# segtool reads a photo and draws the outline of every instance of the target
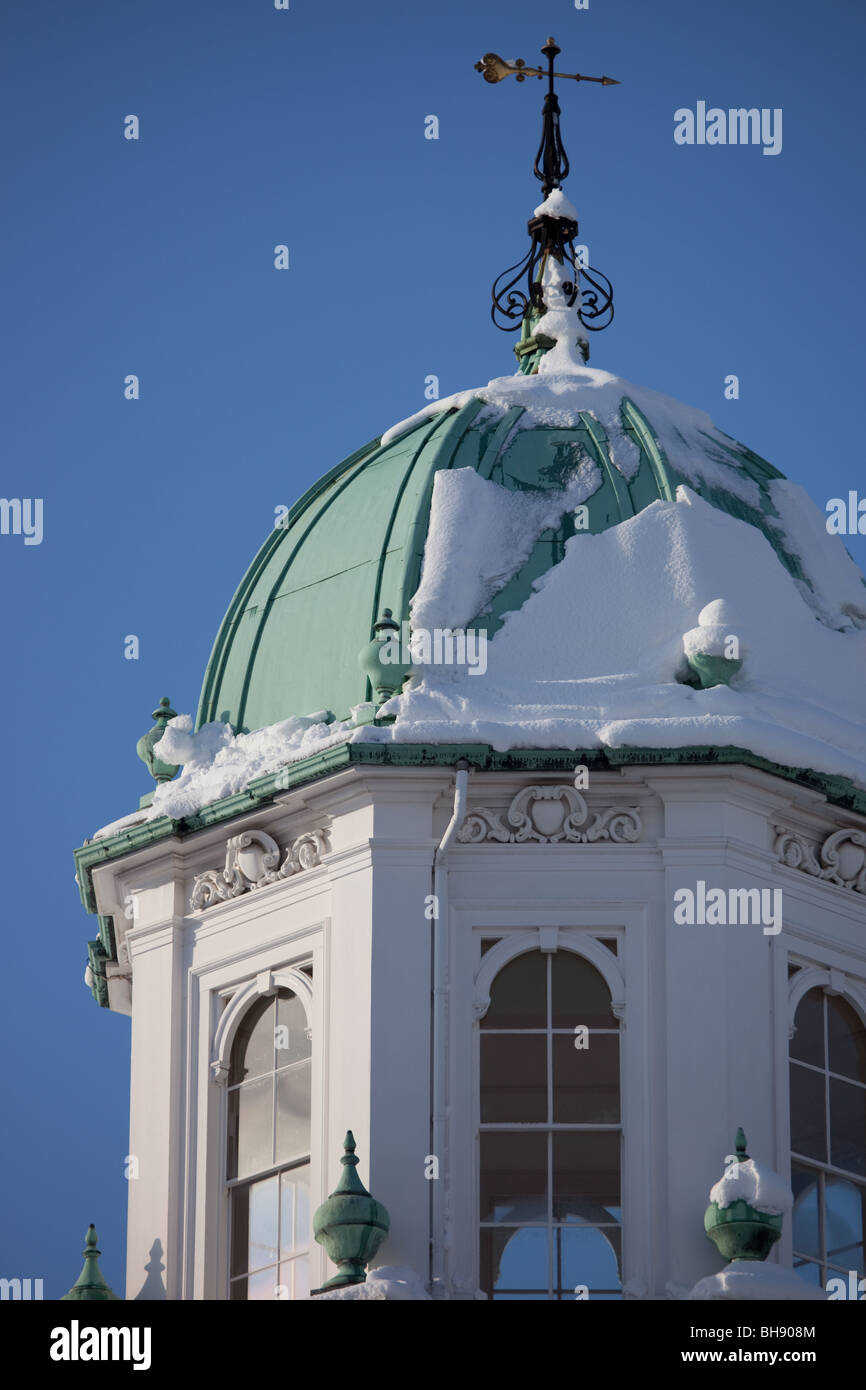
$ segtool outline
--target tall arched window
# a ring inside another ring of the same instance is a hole
[[[236,1300],[305,1298],[309,1291],[310,1213],[309,1195],[311,1072],[311,1046],[302,1002],[288,989],[281,989],[273,996],[261,999],[245,1014],[234,1040],[228,1084],[228,1140],[227,1171],[230,1199],[230,1298]]]
[[[599,971],[584,958],[562,948],[555,953],[527,952],[507,963],[493,981],[490,1005],[480,1024],[480,1287],[493,1300],[569,1300],[585,1287],[590,1299],[616,1299],[621,1296],[620,1113],[619,1025],[611,1010],[611,994]]]
[[[824,1289],[829,1278],[844,1277],[851,1271],[864,1278],[864,1234],[866,1230],[866,1026],[850,1004],[817,986],[804,995],[797,1009],[795,1033],[790,1045],[790,1081],[794,1265],[801,1277]]]

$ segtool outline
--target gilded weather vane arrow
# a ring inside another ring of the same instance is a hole
[[[573,243],[579,227],[576,218],[546,208],[547,201],[568,175],[570,167],[560,133],[560,108],[553,81],[556,77],[605,85],[620,85],[616,79],[554,72],[554,60],[561,51],[551,37],[540,51],[547,59],[547,69],[528,67],[521,58],[508,62],[489,52],[475,66],[487,82],[497,83],[512,75],[520,82],[527,77],[548,78],[548,89],[544,99],[542,137],[534,164],[534,175],[541,181],[545,203],[528,225],[532,245],[523,260],[500,275],[493,287],[492,321],[505,331],[512,331],[523,325],[523,339],[531,342],[529,319],[536,321],[546,310],[541,290],[548,258],[573,266],[575,278],[562,284],[570,307],[580,298],[578,315],[585,328],[597,331],[607,326],[613,317],[613,289],[604,274],[579,264]],[[528,293],[515,287],[525,274],[528,280]],[[530,357],[518,350],[522,368],[527,371]],[[581,276],[586,288],[580,289]]]

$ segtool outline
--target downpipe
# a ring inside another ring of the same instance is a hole
[[[468,763],[461,759],[455,764],[455,785],[452,817],[434,854],[432,877],[433,901],[431,1022],[430,1027],[431,1053],[431,1156],[442,1162],[446,1156],[447,1136],[446,1101],[446,1074],[448,1053],[449,917],[447,902],[447,855],[466,814],[468,782]],[[430,1210],[430,1288],[433,1299],[447,1297],[445,1274],[446,1248],[451,1245],[450,1200],[445,1199],[448,1180],[447,1169],[441,1176],[431,1179]]]

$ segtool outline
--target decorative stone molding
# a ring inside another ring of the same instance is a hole
[[[230,838],[227,843],[224,867],[220,870],[208,870],[196,876],[191,895],[192,910],[205,909],[213,905],[280,881],[319,864],[328,847],[325,832],[318,830],[307,832],[296,839],[285,852],[285,857],[280,865],[282,852],[274,839],[264,831],[248,830]]]
[[[795,1035],[796,1029],[795,1022],[797,1009],[803,997],[811,990],[819,987],[832,997],[840,996],[846,999],[866,1023],[866,983],[837,969],[814,966],[804,966],[788,980],[788,1036],[790,1041]]]
[[[534,928],[505,935],[482,958],[475,977],[472,1005],[473,1017],[478,1020],[484,1017],[490,1005],[492,984],[499,971],[514,958],[529,951],[542,951],[567,950],[581,956],[594,965],[602,976],[611,994],[611,1012],[619,1021],[625,1018],[625,981],[619,961],[601,942],[587,933],[562,929]],[[551,940],[551,930],[556,932],[555,940]]]
[[[825,838],[818,850],[799,832],[775,824],[776,839],[774,848],[779,860],[788,867],[798,869],[810,875],[857,892],[866,893],[866,832],[852,828],[845,828],[835,831]]]
[[[477,807],[466,815],[457,837],[460,843],[477,844],[486,841],[505,843],[593,843],[604,839],[619,844],[636,842],[643,829],[638,807],[611,807],[597,813],[588,829],[581,829],[589,813],[585,799],[573,786],[560,784],[552,786],[535,785],[524,788],[515,796],[503,818],[497,811],[487,807]]]
[[[309,1040],[312,1036],[313,1000],[313,987],[308,975],[298,967],[285,967],[275,971],[262,971],[250,982],[236,990],[221,1016],[215,1030],[210,1062],[212,1076],[217,1085],[225,1086],[230,1072],[232,1046],[238,1028],[246,1012],[258,999],[271,996],[281,988],[289,989],[300,1000],[306,1019],[305,1034]]]

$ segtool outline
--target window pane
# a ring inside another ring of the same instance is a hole
[[[305,1257],[293,1260],[290,1264],[284,1267],[287,1271],[291,1269],[293,1276],[293,1291],[292,1296],[295,1300],[309,1297],[310,1285],[309,1260]]]
[[[797,1007],[795,1018],[795,1033],[790,1042],[790,1057],[821,1067],[825,1066],[824,1043],[824,994],[822,989],[816,988],[806,994]]]
[[[863,1277],[864,1267],[864,1249],[862,1245],[856,1245],[833,1253],[832,1255],[828,1253],[828,1258],[836,1267],[849,1271],[854,1271],[859,1277]]]
[[[575,1048],[575,1038],[567,1033],[553,1036],[553,1121],[560,1123],[618,1123],[619,1117],[619,1039],[617,1035],[589,1033],[587,1048]]]
[[[481,1231],[481,1288],[488,1293],[501,1290],[542,1291],[545,1297],[549,1286],[549,1237],[546,1229],[537,1227],[509,1228]]]
[[[846,1082],[830,1079],[831,1152],[833,1165],[854,1173],[866,1175],[866,1089]]]
[[[801,1255],[810,1255],[820,1258],[821,1254],[819,1227],[819,1182],[817,1173],[800,1165],[792,1164],[792,1188],[794,1196],[792,1236],[793,1249]]]
[[[864,1202],[866,1198],[866,1188],[860,1188],[855,1184],[827,1176],[825,1180],[826,1220],[826,1234],[827,1256],[836,1263],[840,1263],[839,1252],[850,1246],[856,1246],[862,1242],[864,1231]]]
[[[547,1134],[482,1133],[480,1142],[481,1158],[481,1221],[545,1221],[547,1217]]]
[[[526,1122],[547,1120],[546,1039],[544,1035],[508,1034],[481,1036],[481,1122]]]
[[[308,1060],[276,1075],[276,1161],[280,1162],[309,1153],[310,1145],[311,1064]]]
[[[553,1220],[576,1224],[608,1222],[619,1218],[620,1198],[620,1136],[618,1132],[596,1133],[576,1133],[561,1132],[553,1134]]]
[[[578,1284],[586,1285],[589,1292],[620,1290],[621,1233],[619,1228],[599,1230],[588,1227],[562,1228],[556,1232],[560,1244],[559,1256],[560,1262],[559,1289],[573,1293]]]
[[[828,997],[828,1020],[829,1066],[830,1070],[859,1081],[866,1082],[866,1028],[853,1008],[840,997]]]
[[[311,1055],[311,1040],[306,1036],[307,1020],[303,1007],[299,999],[293,994],[278,998],[277,1009],[275,1041],[276,1045],[276,1067],[280,1068]]]
[[[309,1164],[281,1173],[280,1178],[280,1252],[282,1259],[299,1249],[306,1249],[309,1244]]]
[[[274,1176],[252,1184],[249,1189],[249,1232],[248,1245],[249,1255],[247,1269],[252,1271],[275,1263],[277,1259],[278,1229],[278,1178]]]
[[[610,992],[601,974],[585,959],[568,950],[559,950],[552,957],[552,1026],[573,1029],[579,1023],[591,1028],[617,1026],[610,1005]]]
[[[820,1265],[810,1262],[805,1262],[798,1265],[795,1261],[794,1266],[795,1271],[799,1277],[803,1278],[806,1282],[819,1288],[823,1287],[821,1277],[821,1270]]]
[[[827,1162],[825,1126],[824,1076],[792,1063],[790,1068],[791,1080],[791,1147],[795,1153]]]
[[[247,1187],[239,1187],[231,1193],[231,1276],[245,1273],[247,1269],[248,1243],[248,1222],[249,1206],[248,1199],[249,1191]],[[233,1292],[232,1297],[238,1296]]]
[[[247,1281],[247,1300],[252,1301],[273,1300],[277,1298],[278,1278],[278,1272],[276,1266],[250,1275]]]
[[[234,1121],[236,1129],[236,1170],[231,1176],[244,1177],[270,1167],[273,1163],[272,1142],[273,1118],[273,1079],[269,1076],[261,1079],[246,1083],[230,1094],[230,1107],[235,1110]]]
[[[245,1079],[262,1075],[274,1069],[274,1032],[276,1013],[276,1001],[272,999],[263,999],[249,1009],[241,1022],[233,1045],[229,1085],[233,1085]]]
[[[491,992],[491,1003],[485,1016],[481,1021],[481,1028],[545,1028],[547,1023],[546,978],[546,957],[538,951],[522,954],[503,967],[494,980]]]

